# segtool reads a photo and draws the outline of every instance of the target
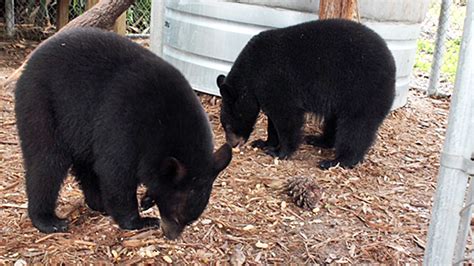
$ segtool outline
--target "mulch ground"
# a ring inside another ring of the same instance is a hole
[[[375,143],[368,153],[364,162],[353,169],[334,168],[324,172],[317,167],[318,160],[333,156],[333,151],[303,145],[290,160],[276,160],[249,146],[234,151],[234,157],[229,167],[216,180],[208,207],[199,220],[187,228],[177,241],[166,240],[160,230],[123,231],[109,218],[86,208],[82,194],[74,180],[70,176],[63,186],[58,204],[58,214],[70,220],[70,232],[46,235],[38,232],[27,218],[24,174],[13,112],[14,104],[11,92],[1,90],[0,98],[0,263],[51,263],[56,262],[79,263],[131,263],[135,262],[156,263],[192,263],[231,262],[235,264],[286,263],[354,263],[375,262],[390,263],[422,261],[439,163],[439,156],[446,127],[449,99],[430,99],[414,90],[410,92],[407,105],[391,113],[380,129]],[[323,192],[319,206],[310,212],[297,207],[282,190],[288,179],[295,176],[311,177]],[[224,142],[224,134],[219,122],[219,99],[208,95],[200,94],[201,101],[209,115],[218,146]],[[265,137],[266,120],[262,115],[250,140]],[[318,124],[310,118],[304,130],[308,135],[317,132]],[[142,215],[159,216],[158,210],[154,207]],[[7,69],[7,62],[0,58],[1,70]]]

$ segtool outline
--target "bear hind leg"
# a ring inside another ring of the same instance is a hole
[[[337,122],[335,117],[328,117],[330,118],[325,118],[323,124],[323,131],[321,135],[309,135],[305,136],[305,142],[310,145],[318,147],[327,149],[334,148],[335,143],[336,129],[336,122]]]
[[[58,218],[55,212],[56,204],[60,188],[70,166],[70,160],[62,153],[49,150],[48,154],[42,154],[41,158],[29,158],[25,160],[26,172],[26,184],[28,200],[28,214],[34,226],[43,233],[65,232],[68,228],[68,224],[67,220]]]
[[[367,116],[355,118],[347,118],[339,122],[335,140],[336,158],[333,160],[322,160],[319,165],[321,169],[327,169],[334,166],[339,165],[346,168],[351,168],[363,160],[364,156],[372,144],[375,138],[378,127],[382,120],[367,117]]]

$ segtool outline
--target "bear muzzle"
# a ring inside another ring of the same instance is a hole
[[[166,238],[171,239],[169,240],[174,240],[178,238],[184,229],[185,225],[182,225],[174,221],[161,217],[161,227]]]

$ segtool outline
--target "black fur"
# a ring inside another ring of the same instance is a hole
[[[55,209],[59,189],[70,167],[84,193],[86,202],[91,209],[107,213],[124,229],[135,229],[158,225],[158,218],[140,218],[136,196],[137,184],[144,183],[147,187],[148,206],[156,202],[160,210],[162,228],[167,238],[176,238],[187,224],[198,218],[205,208],[211,193],[212,184],[219,172],[227,166],[231,159],[231,146],[225,145],[214,154],[212,135],[207,116],[187,81],[176,69],[144,48],[116,34],[92,28],[80,28],[59,33],[40,45],[31,57],[17,85],[16,94],[16,109],[17,123],[26,172],[26,182],[29,215],[33,223],[40,231],[48,233],[67,230],[67,223],[56,216]]]
[[[227,77],[219,76],[217,82],[223,99],[221,113],[221,121],[225,130],[228,143],[235,146],[248,140],[260,109],[268,116],[268,141],[257,140],[253,145],[264,149],[267,153],[280,158],[287,158],[297,149],[301,138],[301,129],[304,122],[304,114],[310,112],[324,118],[324,127],[322,136],[307,136],[307,142],[324,148],[336,148],[336,159],[322,161],[319,167],[328,168],[339,164],[345,167],[351,167],[361,161],[374,139],[378,128],[390,110],[394,98],[395,84],[395,63],[392,55],[383,39],[367,27],[351,21],[334,19],[309,22],[285,28],[265,31],[252,38],[240,54]]]

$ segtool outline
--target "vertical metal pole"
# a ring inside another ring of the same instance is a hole
[[[13,37],[14,35],[15,20],[14,11],[14,0],[6,0],[5,3],[5,10],[6,28],[7,36],[9,37]]]
[[[456,265],[464,264],[465,259],[470,255],[472,260],[472,254],[466,254],[466,246],[468,238],[470,231],[472,235],[471,222],[474,204],[474,176],[471,176],[470,179],[468,193],[466,197],[466,201],[465,206],[461,214],[461,219],[458,238],[456,244],[454,261]],[[467,146],[472,155],[467,158],[468,159],[474,160],[474,139],[474,138],[468,138]],[[472,136],[474,132],[474,111],[471,111],[471,122],[468,129],[468,133]],[[474,78],[471,77],[474,75],[474,66],[471,62],[471,76],[469,88],[474,88]],[[474,102],[471,102],[471,108],[474,108]],[[471,53],[474,53],[474,46],[471,50]]]
[[[460,213],[461,217],[459,233],[455,248],[454,259],[455,265],[460,265],[464,263],[466,245],[472,216],[472,206],[474,199],[474,179],[470,177],[469,187],[468,192],[466,198],[466,203],[462,213]]]
[[[438,184],[429,227],[427,246],[424,258],[424,265],[449,265],[453,263],[454,250],[459,227],[460,218],[459,214],[462,208],[468,179],[467,174],[460,169],[446,167],[442,159],[438,180]],[[456,156],[463,158],[470,158],[471,154],[469,137],[473,138],[468,131],[473,120],[472,118],[474,114],[473,107],[474,91],[471,86],[473,77],[474,45],[472,41],[473,31],[472,23],[473,25],[474,0],[468,0],[467,10],[462,41],[461,46],[456,78],[455,89],[452,100],[443,152],[445,154]]]
[[[151,17],[150,40],[150,47],[153,52],[158,55],[162,57],[163,43],[164,18],[165,8],[165,4],[166,0],[152,0]]]
[[[428,95],[435,95],[437,92],[437,88],[439,81],[440,74],[441,68],[443,61],[443,55],[445,51],[445,47],[446,35],[449,24],[449,13],[451,5],[452,0],[442,0],[441,8],[437,33],[437,37],[433,59],[428,89]]]

